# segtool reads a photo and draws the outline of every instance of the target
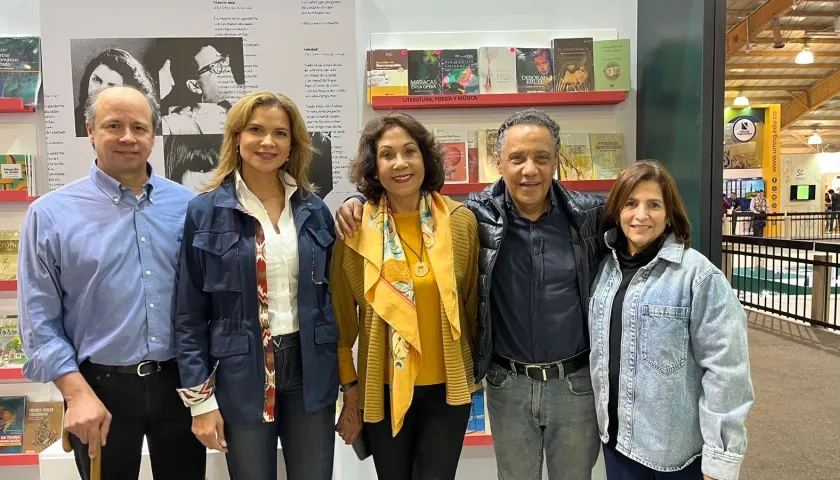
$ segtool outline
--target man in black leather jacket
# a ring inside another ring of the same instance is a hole
[[[516,480],[541,477],[544,450],[550,479],[589,479],[600,449],[589,366],[588,301],[593,280],[607,249],[597,234],[605,198],[569,191],[553,179],[560,153],[559,126],[542,111],[531,109],[513,114],[501,125],[496,149],[502,178],[481,192],[471,194],[466,204],[477,217],[481,247],[479,263],[479,314],[474,357],[476,380],[484,378],[499,480]],[[361,215],[360,197],[352,197],[336,212],[336,231],[340,238],[352,234]]]

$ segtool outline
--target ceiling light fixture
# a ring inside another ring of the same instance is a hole
[[[748,108],[750,105],[748,98],[740,91],[739,91],[738,95],[734,100],[732,105],[735,107],[746,108]]]
[[[816,132],[809,136],[807,141],[808,145],[818,145],[822,144],[822,140],[820,135]]]
[[[795,63],[801,65],[810,64],[814,63],[815,59],[813,54],[810,50],[807,40],[801,51],[797,55],[795,59]]]

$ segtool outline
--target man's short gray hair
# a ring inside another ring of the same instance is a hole
[[[517,112],[512,115],[505,120],[500,127],[496,147],[496,152],[500,162],[502,159],[502,152],[507,132],[512,127],[518,125],[526,125],[543,126],[547,128],[552,138],[555,158],[560,154],[560,126],[543,111],[531,108]]]
[[[161,118],[160,109],[158,102],[152,95],[144,92],[136,87],[129,85],[111,85],[100,90],[89,96],[86,102],[84,111],[85,117],[85,122],[93,128],[95,127],[96,110],[95,106],[98,99],[102,92],[112,88],[129,88],[138,92],[146,98],[152,113],[151,123],[153,132],[157,129]]]

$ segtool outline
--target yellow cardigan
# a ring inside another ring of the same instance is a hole
[[[364,299],[364,258],[338,240],[334,246],[330,276],[332,303],[338,325],[339,337],[338,349],[340,383],[345,384],[358,379],[358,401],[364,412],[364,422],[374,423],[384,419],[384,396],[388,357],[387,325]],[[440,312],[446,380],[446,402],[451,405],[462,405],[471,403],[471,394],[482,386],[475,382],[473,370],[473,354],[477,321],[477,290],[479,245],[476,219],[473,213],[461,203],[443,197],[450,212],[453,248],[453,262],[459,298],[460,319],[462,335],[456,343],[441,303]],[[352,348],[359,338],[358,357],[358,372],[354,365]]]

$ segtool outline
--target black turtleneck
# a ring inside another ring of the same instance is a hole
[[[609,445],[615,446],[618,427],[618,417],[617,413],[618,403],[621,353],[622,319],[623,305],[627,287],[639,269],[647,265],[655,258],[664,242],[664,238],[660,238],[635,255],[629,253],[626,237],[620,230],[614,246],[621,271],[622,277],[620,285],[613,302],[611,311],[609,343],[609,376],[608,423]]]

